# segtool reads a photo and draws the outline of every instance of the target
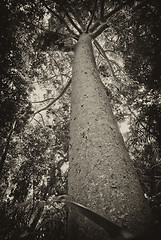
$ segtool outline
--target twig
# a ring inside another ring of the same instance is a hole
[[[34,82],[38,83],[42,83],[41,79],[42,81],[43,79],[43,82],[49,81],[51,79],[55,77],[55,75],[54,75],[50,77],[45,79],[44,81],[44,77],[39,78],[37,81]]]
[[[144,126],[144,125],[138,118],[135,113],[131,110],[131,107],[127,105],[127,107],[130,112],[135,118],[136,120],[137,118],[137,120],[141,126],[142,126],[145,131],[147,131],[150,135],[154,135],[153,134],[149,128],[148,130],[146,126]],[[126,99],[128,98],[125,96],[123,95],[125,94],[119,93]]]
[[[31,102],[32,103],[36,104],[39,103],[43,103],[47,101],[49,101],[54,99],[56,98],[51,97],[43,100]]]
[[[152,171],[153,168],[154,170],[154,168],[159,166],[160,164],[161,166],[161,162],[159,162],[157,163],[151,167],[150,171]]]
[[[52,100],[54,101],[52,101],[46,106],[40,109],[34,113],[33,117],[37,114],[41,112],[42,111],[46,110],[47,109],[59,99],[60,99],[60,98],[65,92],[67,90],[71,83],[71,79],[70,79],[67,84],[59,95],[59,96],[54,99]]]
[[[37,122],[38,124],[42,125],[37,119],[33,118],[33,120]]]
[[[92,23],[95,13],[97,5],[97,0],[95,0],[95,2],[93,12],[90,20],[86,30],[86,33],[88,33],[90,26]]]
[[[115,71],[120,71],[124,73],[124,71],[120,65],[113,60],[110,60],[112,63],[116,65],[117,69],[117,70]],[[118,70],[118,69],[119,69],[120,70]]]
[[[41,117],[43,124],[44,127],[45,125],[44,119],[41,113],[38,114],[41,116]]]

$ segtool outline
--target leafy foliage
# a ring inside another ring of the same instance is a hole
[[[121,30],[119,49],[123,53],[125,61],[125,67],[126,71],[132,79],[130,96],[126,95],[127,103],[125,103],[131,107],[129,107],[131,115],[130,124],[130,132],[127,141],[128,146],[134,160],[135,165],[143,185],[145,191],[149,199],[153,214],[156,222],[160,221],[160,186],[160,145],[161,141],[160,122],[161,122],[160,115],[161,108],[160,93],[160,68],[159,64],[160,60],[160,51],[161,47],[160,42],[161,37],[160,30],[161,27],[160,22],[160,8],[161,6],[159,2],[154,0],[155,1],[151,1],[141,8],[135,8],[131,14],[126,13],[122,15]],[[118,31],[117,27],[114,28]],[[126,20],[126,19],[128,19],[128,24]]]
[[[120,43],[125,59],[125,67],[127,72],[129,73],[133,80],[137,85],[137,92],[141,88],[139,102],[134,99],[135,103],[133,103],[135,109],[139,109],[140,113],[139,119],[148,129],[160,145],[160,90],[160,69],[159,65],[160,59],[160,47],[161,49],[160,40],[161,36],[160,27],[160,8],[161,6],[159,2],[154,0],[144,6],[144,7],[133,12],[132,16],[127,16],[129,20],[128,24],[128,28],[124,28],[122,31],[123,34]],[[126,33],[128,37],[124,37]]]
[[[59,194],[63,194],[67,192],[67,180],[66,182],[67,172],[62,171],[62,167],[67,156],[67,149],[62,144],[64,140],[60,133],[55,135],[52,129],[48,127],[45,128],[36,126],[35,129],[31,128],[27,128],[25,134],[19,133],[12,143],[5,167],[5,172],[9,167],[8,174],[1,184],[1,189],[3,198],[1,198],[2,205],[1,206],[1,226],[6,226],[6,219],[10,226],[10,230],[3,227],[2,235],[4,239],[11,239],[18,238],[26,232],[26,238],[35,238],[44,234],[50,239],[54,234],[57,239],[61,239],[60,232],[64,235],[66,212],[61,207],[53,205],[52,197]],[[10,163],[12,160],[12,169]],[[9,186],[7,186],[9,180],[10,182]],[[37,136],[37,130],[39,133]]]

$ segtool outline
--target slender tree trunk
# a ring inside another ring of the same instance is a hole
[[[84,33],[80,37],[75,49],[75,55],[73,67],[72,90],[72,104],[70,128],[70,146],[69,157],[70,165],[68,185],[69,185],[69,194],[73,197],[75,201],[82,204],[101,215],[124,227],[127,227],[131,232],[138,233],[143,228],[148,216],[148,208],[139,181],[129,157],[128,153],[125,147],[124,142],[111,109],[109,100],[106,93],[105,88],[100,79],[95,63],[90,35]],[[75,212],[71,212],[69,219],[69,239],[89,239],[106,239],[107,237],[104,231],[95,226],[86,219]]]
[[[7,155],[9,147],[10,141],[12,136],[12,132],[13,133],[16,122],[15,120],[11,127],[11,129],[7,138],[6,144],[3,154],[2,152],[2,156],[0,160],[0,176],[3,169]]]

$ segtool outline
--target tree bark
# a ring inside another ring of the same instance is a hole
[[[69,194],[73,197],[75,201],[87,207],[115,223],[127,228],[133,233],[139,233],[144,227],[147,221],[149,214],[148,206],[146,202],[137,176],[132,163],[130,159],[116,121],[112,112],[109,99],[106,93],[105,88],[101,81],[97,70],[93,53],[91,36],[87,34],[83,33],[76,45],[75,50],[75,56],[73,66],[71,111],[70,132],[70,140],[69,161],[70,163],[68,184],[69,190]],[[77,213],[72,211],[69,216],[68,229],[69,239],[85,240],[107,239],[107,236],[103,230],[96,226],[87,219]]]

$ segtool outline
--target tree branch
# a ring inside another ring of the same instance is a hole
[[[159,162],[155,164],[151,167],[150,171],[151,171],[156,167],[160,166],[161,164],[161,162]]]
[[[42,125],[42,123],[39,123],[41,122],[34,118],[32,119],[35,121],[40,125]]]
[[[108,19],[115,14],[121,10],[123,10],[121,9],[130,3],[132,3],[136,0],[126,0],[126,1],[114,9],[104,17],[107,22],[107,18]]]
[[[95,41],[94,39],[94,43],[96,47],[102,56],[104,57],[108,64],[113,78],[115,79],[113,80],[116,80],[116,76],[110,61],[107,56],[105,52],[101,46],[96,39]]]
[[[72,14],[77,22],[80,26],[82,31],[85,31],[85,27],[81,20],[79,16],[79,14],[77,14],[77,12],[73,10],[73,9],[72,5],[68,4],[67,6],[69,9],[69,10]]]
[[[59,95],[59,96],[54,99],[52,100],[54,101],[52,101],[46,106],[40,109],[34,113],[33,117],[37,114],[41,112],[42,111],[46,110],[47,109],[58,100],[59,100],[62,95],[63,95],[70,85],[71,83],[71,78],[69,81],[62,91]]]
[[[89,28],[89,31],[92,32],[96,30],[100,25],[100,22],[99,21],[95,21],[93,25]]]
[[[82,33],[81,29],[76,25],[68,13],[64,7],[63,2],[62,4],[59,0],[59,3],[63,10],[65,14],[69,21],[72,25],[79,33],[80,35]]]
[[[143,124],[141,120],[139,120],[137,116],[134,112],[135,111],[132,111],[130,106],[128,104],[127,107],[129,111],[135,118],[143,128],[143,129],[149,133],[151,135],[153,135],[152,131],[150,129],[146,129],[148,128]],[[119,91],[120,94],[126,99],[127,99],[127,97]]]
[[[43,103],[47,101],[49,101],[54,99],[56,98],[50,97],[52,98],[48,98],[43,100],[31,102],[32,103],[36,104],[35,103],[37,104],[38,103]]]
[[[43,124],[43,126],[45,126],[45,122],[42,114],[40,112],[39,114],[41,117]]]
[[[100,5],[101,3],[100,11],[100,19],[103,23],[104,21],[104,8],[105,0],[101,0],[101,1]]]
[[[87,27],[86,32],[87,34],[89,30],[89,29],[94,17],[97,5],[97,0],[95,0],[95,2],[93,12],[91,16],[91,18]]]
[[[81,34],[82,32],[80,28],[76,25],[70,16],[65,10],[64,8],[64,13],[65,13],[68,19],[75,29]]]
[[[60,16],[53,10],[49,7],[47,5],[44,0],[41,0],[43,4],[49,12],[56,16],[62,23],[64,23],[68,30],[74,38],[78,40],[79,37],[78,36],[74,31],[70,29],[70,28],[62,16]]]
[[[111,73],[114,80],[116,81],[116,76],[112,66],[103,49],[99,43],[95,40],[94,39],[94,43],[96,47],[100,53],[107,61],[110,68]],[[138,118],[134,112],[133,112],[129,106],[127,106],[127,107],[130,112],[138,121],[143,128],[150,134],[152,134],[152,132],[145,127],[147,126],[143,126],[145,125],[139,120],[138,119]],[[119,88],[116,86],[115,86],[117,90],[119,93],[120,94],[126,99],[128,98],[124,95],[124,94],[120,92]]]
[[[106,21],[111,17],[113,16],[125,7],[127,4],[132,3],[136,0],[127,0],[119,6],[114,9],[109,13],[105,16],[104,17],[104,21]],[[93,39],[100,35],[108,26],[107,22],[105,22],[101,24],[98,29],[95,29],[97,30],[90,35],[94,38]]]
[[[108,24],[107,23],[104,23],[100,24],[100,25],[96,30],[96,31],[91,34],[92,38],[94,39],[100,35],[108,26]]]

